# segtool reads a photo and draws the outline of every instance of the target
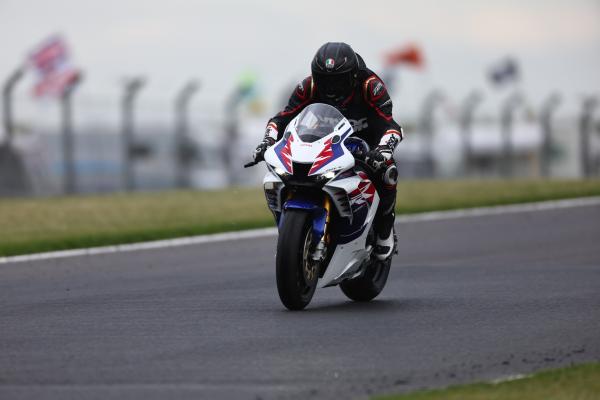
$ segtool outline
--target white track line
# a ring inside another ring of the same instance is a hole
[[[234,232],[230,232],[171,239],[128,244],[59,251],[7,257],[0,257],[0,264],[23,262],[81,256],[86,256],[155,249],[228,241],[255,238],[275,236],[277,232],[275,227]],[[561,209],[586,206],[600,205],[600,197],[581,198],[501,206],[485,207],[467,209],[444,211],[428,212],[410,215],[403,215],[396,218],[396,224],[406,223],[445,220],[451,219],[497,215],[515,213]]]
[[[515,374],[513,375],[503,376],[489,381],[489,383],[496,385],[501,383],[524,379],[531,377],[534,374]]]
[[[473,217],[488,216],[515,213],[552,210],[570,208],[576,207],[600,205],[600,197],[587,197],[585,198],[580,198],[548,201],[518,204],[487,207],[442,211],[429,212],[409,215],[403,215],[396,218],[396,223],[415,222],[430,221]]]

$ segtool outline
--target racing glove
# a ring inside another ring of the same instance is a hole
[[[393,150],[386,146],[378,146],[378,147],[370,151],[366,154],[365,161],[376,173],[382,173],[393,160]]]
[[[264,154],[268,148],[274,144],[277,140],[278,132],[276,124],[271,121],[267,126],[265,131],[265,135],[263,140],[256,148],[253,153],[253,159],[255,163],[257,163],[264,160]]]
[[[257,146],[252,155],[254,162],[257,163],[264,160],[264,154],[268,148],[274,144],[276,140],[270,137],[265,137],[261,143]]]
[[[403,138],[403,133],[402,129],[398,130],[392,129],[388,129],[381,139],[379,144],[375,149],[370,151],[366,154],[365,161],[376,173],[383,173],[390,165],[394,164],[393,155],[394,150],[397,145]]]

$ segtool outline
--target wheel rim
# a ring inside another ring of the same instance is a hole
[[[302,270],[299,276],[299,284],[302,290],[302,296],[310,296],[316,285],[318,268],[318,264],[314,262],[311,258],[312,229],[309,228],[305,238],[302,255]]]

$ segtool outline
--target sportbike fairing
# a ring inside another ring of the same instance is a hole
[[[317,103],[308,106],[289,124],[281,140],[274,145],[264,156],[267,163],[288,173],[293,174],[293,163],[304,164],[310,164],[308,176],[316,175],[340,169],[351,161],[353,165],[354,160],[352,154],[341,144],[352,132],[352,126],[337,109],[329,105]]]
[[[265,159],[270,169],[263,181],[268,204],[278,220],[286,208],[299,208],[293,200],[284,201],[282,194],[287,177],[303,174],[308,177],[324,177],[322,189],[333,202],[341,218],[337,220],[339,236],[335,250],[323,277],[319,283],[320,287],[333,285],[360,272],[361,264],[369,257],[371,249],[366,246],[367,236],[374,219],[379,202],[379,197],[373,184],[365,172],[354,170],[355,160],[353,155],[344,144],[344,140],[352,134],[353,130],[347,119],[334,107],[324,104],[313,104],[308,106],[288,125],[282,138],[265,153]]]

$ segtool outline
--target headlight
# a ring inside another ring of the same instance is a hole
[[[278,167],[274,167],[273,170],[275,173],[276,174],[281,177],[286,177],[290,175],[288,172]]]
[[[331,179],[335,177],[336,173],[335,171],[329,171],[322,175],[324,179]]]
[[[325,173],[320,175],[317,177],[317,181],[321,182],[330,180],[336,176],[336,171],[329,171]]]

